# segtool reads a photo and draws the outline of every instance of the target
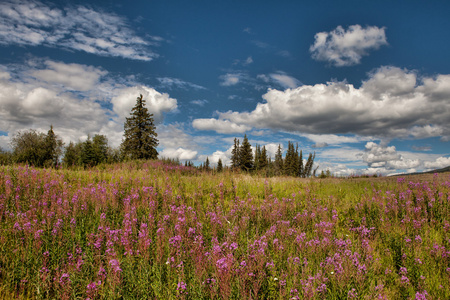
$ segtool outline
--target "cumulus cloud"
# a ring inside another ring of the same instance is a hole
[[[143,86],[132,86],[116,83],[106,72],[95,67],[75,64],[67,64],[59,62],[47,61],[41,65],[39,61],[35,61],[30,65],[8,71],[0,71],[0,131],[8,134],[5,139],[10,139],[18,130],[31,129],[46,132],[51,124],[54,126],[55,133],[64,138],[64,142],[83,140],[90,134],[103,134],[107,136],[111,145],[115,147],[120,144],[123,136],[123,128],[124,118],[128,116],[136,101],[136,97],[141,93],[147,100],[147,106],[155,118],[155,122],[161,122],[163,118],[163,113],[176,110],[177,104],[176,100],[151,88]],[[101,93],[108,95],[107,100],[99,97],[99,88]],[[4,70],[9,70],[5,66],[0,66]]]
[[[166,148],[161,152],[159,154],[160,157],[170,158],[174,159],[185,160],[194,160],[197,156],[198,152],[193,150],[185,149],[180,147],[176,149],[172,148]]]
[[[161,37],[150,37],[146,39],[137,36],[126,19],[118,15],[102,11],[97,11],[90,7],[82,6],[68,6],[61,9],[53,5],[37,1],[3,1],[0,5],[0,45],[17,45],[57,47],[69,50],[77,50],[98,55],[118,57],[147,61],[159,56],[148,48],[152,45],[156,45],[161,41]]]
[[[163,113],[173,111],[177,108],[177,100],[172,98],[166,93],[160,93],[152,88],[144,86],[136,86],[132,87],[128,87],[117,91],[117,95],[110,100],[113,106],[113,111],[123,120],[130,115],[131,110],[136,103],[136,95],[142,94],[145,101],[146,99],[146,107],[153,116],[155,123],[161,123],[163,119]]]
[[[315,40],[314,44],[310,46],[310,52],[312,53],[312,57],[316,60],[329,62],[331,64],[338,67],[359,64],[362,57],[368,55],[368,50],[376,50],[387,43],[384,27],[380,28],[375,26],[368,26],[364,28],[359,25],[352,25],[346,30],[341,26],[339,26],[330,32],[320,32],[315,35]]]
[[[441,168],[448,167],[450,166],[450,157],[440,157],[433,161],[425,162],[424,164],[425,168],[430,169],[437,169]]]
[[[64,85],[65,88],[72,90],[83,91],[92,90],[98,84],[101,77],[105,76],[107,72],[95,67],[77,64],[68,64],[52,61],[45,61],[46,67],[47,68],[38,70],[32,71],[31,75],[40,80],[52,84],[59,84]]]
[[[212,118],[208,119],[195,119],[192,124],[193,127],[199,130],[213,130],[219,133],[229,134],[232,133],[243,133],[251,129],[251,127],[244,125],[238,125],[228,120],[220,120]]]
[[[263,95],[264,102],[258,103],[255,109],[249,112],[235,112],[231,111],[219,113],[218,118],[222,124],[228,121],[236,127],[244,125],[249,127],[262,129],[266,128],[304,134],[354,134],[367,137],[373,136],[395,138],[424,138],[434,136],[440,136],[444,138],[450,136],[450,112],[447,108],[450,97],[450,92],[445,94],[446,90],[441,87],[442,76],[431,78],[417,78],[417,73],[394,67],[382,67],[369,74],[369,79],[363,82],[359,88],[345,82],[329,82],[325,84],[305,85],[296,88],[283,91],[269,89],[267,93]],[[210,119],[205,125],[197,129],[212,130],[221,129]],[[432,86],[440,88],[436,92],[432,91]],[[391,80],[398,83],[395,85],[388,85]]]

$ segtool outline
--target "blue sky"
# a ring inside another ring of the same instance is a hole
[[[46,132],[51,124],[66,143],[86,139],[88,135],[105,134],[112,146],[119,146],[123,135],[123,124],[139,94],[143,94],[157,124],[160,155],[200,163],[208,157],[213,164],[220,158],[228,164],[234,137],[242,139],[246,133],[252,145],[265,145],[273,157],[278,144],[297,143],[305,153],[316,151],[316,166],[335,174],[372,173],[391,174],[440,168],[450,166],[450,61],[447,56],[450,51],[450,1],[232,1],[1,1],[0,6],[0,147],[8,150],[10,138],[19,130],[34,129]]]

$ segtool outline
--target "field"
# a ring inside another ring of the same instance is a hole
[[[188,167],[168,165],[156,161],[104,165],[90,170],[38,169],[25,166],[0,166],[0,297],[27,299],[382,299],[450,299],[450,173],[405,177],[326,179],[263,178],[229,173],[207,174]]]

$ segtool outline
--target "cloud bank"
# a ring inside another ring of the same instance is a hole
[[[152,88],[131,82],[126,84],[114,82],[113,78],[105,71],[96,67],[77,64],[67,64],[48,60],[42,63],[38,61],[20,70],[12,70],[8,71],[6,67],[0,66],[0,76],[0,131],[8,133],[9,138],[18,130],[30,128],[46,132],[51,124],[55,127],[55,133],[65,138],[65,142],[85,139],[88,134],[106,134],[112,146],[118,146],[122,140],[124,119],[128,116],[136,102],[136,97],[142,94],[146,100],[147,107],[154,116],[155,123],[162,123],[164,113],[175,111],[177,107],[177,100],[164,93],[160,93]],[[2,137],[0,147],[8,148],[7,139]]]
[[[329,82],[325,84],[305,85],[296,88],[283,91],[271,89],[262,96],[265,102],[259,103],[253,111],[247,112],[236,112],[231,111],[219,113],[218,119],[196,119],[193,123],[194,127],[200,130],[215,130],[220,133],[224,132],[223,127],[217,124],[225,125],[228,133],[241,133],[244,127],[259,128],[265,128],[303,134],[355,134],[361,136],[385,138],[418,138],[440,137],[444,140],[450,138],[450,112],[448,108],[448,102],[450,98],[450,75],[438,75],[434,77],[418,77],[416,72],[389,66],[384,66],[370,73],[368,79],[358,88],[351,84],[344,82]]]
[[[37,1],[3,1],[0,5],[0,45],[42,46],[63,48],[69,50],[75,50],[103,56],[119,57],[138,60],[149,61],[159,56],[147,47],[158,45],[163,39],[155,36],[144,39],[135,34],[125,18],[115,14],[103,11],[97,11],[87,6],[68,6],[62,9],[50,4]]]

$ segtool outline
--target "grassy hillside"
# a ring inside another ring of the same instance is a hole
[[[388,178],[315,179],[263,178],[225,173],[216,174],[202,173],[187,167],[166,165],[157,161],[118,164],[90,170],[47,170],[18,166],[0,167],[0,290],[4,297],[30,299],[313,299],[450,299],[450,232],[449,174]]]

